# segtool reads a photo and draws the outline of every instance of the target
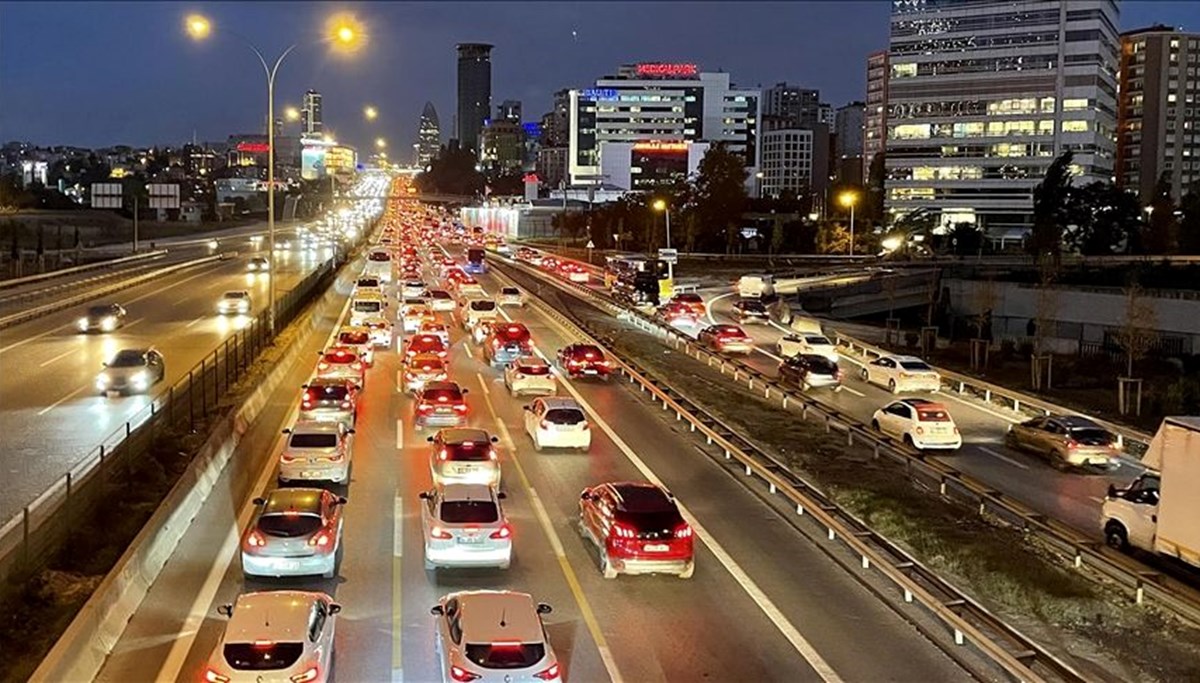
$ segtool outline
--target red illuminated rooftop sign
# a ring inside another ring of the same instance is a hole
[[[698,75],[698,69],[696,64],[692,63],[639,63],[636,68],[638,76],[663,77],[692,77]]]
[[[688,143],[684,142],[649,141],[645,142],[634,143],[633,151],[644,152],[678,153],[688,151]]]
[[[263,154],[268,153],[270,148],[268,143],[246,142],[239,142],[236,148],[239,152],[255,154]]]

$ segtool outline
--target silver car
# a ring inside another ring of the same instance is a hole
[[[336,616],[342,608],[325,593],[289,590],[249,592],[238,596],[236,603],[219,606],[218,613],[229,617],[229,621],[199,680],[217,683],[322,683],[328,680],[334,653]]]
[[[336,574],[341,556],[344,498],[320,488],[280,488],[273,491],[264,498],[255,498],[255,515],[242,537],[241,556],[243,572],[248,577],[275,577],[318,575],[332,579]]]
[[[226,291],[217,302],[217,312],[222,315],[235,314],[248,314],[251,310],[251,300],[250,293],[245,290]]]
[[[1051,416],[1035,418],[1018,424],[1011,425],[1004,441],[1011,448],[1025,450],[1046,457],[1054,467],[1086,466],[1092,465],[1108,467],[1114,464],[1122,451],[1117,436],[1092,420],[1081,416]]]
[[[499,487],[501,471],[497,453],[493,446],[499,440],[480,429],[455,428],[441,430],[435,435],[427,438],[433,445],[430,455],[430,468],[433,481],[437,487],[453,483],[484,484],[488,486]]]
[[[338,422],[297,421],[292,428],[283,430],[289,436],[280,455],[279,482],[286,483],[294,480],[313,481],[348,482],[351,462],[354,430]]]
[[[512,531],[500,502],[506,496],[484,484],[447,484],[446,486],[421,493],[425,566],[427,570],[452,567],[495,567],[506,569],[510,566],[512,551]]]
[[[96,378],[96,388],[103,394],[124,394],[145,392],[154,384],[165,378],[165,362],[162,354],[152,347],[139,349],[122,349],[109,361],[103,364],[104,368]]]
[[[562,672],[554,650],[548,638],[542,616],[553,611],[549,604],[534,602],[529,594],[511,591],[478,590],[453,593],[444,596],[430,611],[435,617],[436,644],[444,681],[471,681],[475,683],[558,683],[562,681]]]
[[[301,398],[301,403],[298,419],[306,421],[324,421],[339,422],[350,428],[355,424],[360,387],[351,380],[335,378],[315,378],[307,384],[302,385],[304,392]]]

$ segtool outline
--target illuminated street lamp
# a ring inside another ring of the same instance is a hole
[[[665,219],[665,226],[666,246],[667,250],[671,248],[670,229],[670,215],[669,204],[662,198],[656,200],[652,203],[652,207],[655,211],[664,213]],[[673,281],[673,265],[668,260],[668,278]]]
[[[299,110],[295,106],[290,106],[285,109],[285,118],[290,121],[295,121],[299,120],[301,115]]]
[[[849,230],[850,232],[849,251],[850,256],[854,254],[854,240],[855,218],[855,206],[860,196],[855,192],[847,190],[839,195],[839,204],[850,209],[850,219]]]
[[[337,51],[352,52],[363,44],[365,36],[354,17],[346,14],[332,16],[326,23],[325,38],[318,40],[319,44],[329,44]],[[276,76],[280,66],[286,57],[302,43],[295,43],[285,49],[271,65],[261,51],[245,37],[233,31],[227,31],[231,35],[244,42],[260,61],[267,79],[268,121],[274,121],[274,89]],[[274,170],[275,163],[274,126],[268,124],[268,230],[269,252],[273,259],[275,248],[275,193]],[[196,41],[207,39],[212,31],[212,22],[202,15],[194,14],[186,18],[185,27],[188,34]],[[267,269],[269,298],[268,319],[271,332],[276,332],[276,314],[274,276],[274,268]],[[290,110],[286,115],[291,116]]]
[[[367,120],[375,120],[379,114],[377,110],[374,106],[368,105],[364,109],[364,115]]]
[[[383,138],[377,138],[375,141],[375,146],[379,149],[385,149],[387,146],[387,141]]]

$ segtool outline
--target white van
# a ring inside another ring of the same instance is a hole
[[[746,298],[758,298],[769,297],[775,294],[773,276],[768,274],[763,274],[759,275],[745,275],[740,278],[737,284],[737,289],[740,296]]]

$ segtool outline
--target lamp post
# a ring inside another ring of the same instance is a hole
[[[268,247],[271,261],[275,259],[275,193],[274,96],[275,81],[279,68],[286,57],[302,44],[295,43],[286,48],[271,64],[261,51],[245,37],[230,30],[231,35],[245,43],[258,59],[263,68],[267,81],[268,160]],[[329,36],[316,42],[338,44],[348,47],[354,46],[360,42],[361,33],[349,16],[334,17],[329,24]],[[185,22],[187,33],[196,41],[207,39],[212,31],[212,22],[202,15],[190,15]],[[274,278],[276,264],[272,263],[267,270],[268,288],[268,328],[273,335],[276,331],[276,308]],[[288,109],[289,118],[292,110]]]
[[[364,117],[368,120],[375,120],[378,115],[378,111],[375,107],[371,105],[364,106]]]
[[[850,209],[850,216],[849,231],[850,235],[849,244],[849,256],[854,254],[855,207],[858,198],[858,194],[852,191],[844,191],[839,197],[839,203]]]
[[[670,228],[670,213],[669,206],[665,200],[658,199],[653,202],[652,206],[655,211],[663,212],[665,220],[665,234],[666,248],[671,249]],[[673,264],[668,260],[668,276],[673,282]]]

